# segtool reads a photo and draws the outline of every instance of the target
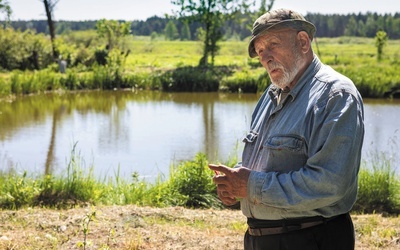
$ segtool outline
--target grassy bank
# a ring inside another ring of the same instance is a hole
[[[270,83],[267,75],[256,59],[250,59],[247,54],[247,41],[225,41],[220,44],[221,49],[215,60],[215,68],[200,68],[196,67],[201,57],[201,47],[199,42],[187,41],[153,41],[149,39],[140,39],[132,39],[126,43],[130,52],[127,57],[111,60],[111,64],[104,66],[87,66],[79,65],[68,68],[65,74],[59,73],[57,64],[46,69],[33,71],[20,71],[4,72],[0,74],[0,96],[18,95],[58,90],[131,88],[154,89],[161,89],[165,91],[201,91],[262,92]],[[373,39],[361,38],[342,37],[338,38],[320,38],[313,42],[314,51],[320,56],[321,60],[353,80],[363,97],[381,98],[386,97],[398,97],[400,93],[400,61],[400,40],[390,40],[384,50],[383,59],[378,62],[376,56],[376,50]]]
[[[19,209],[25,207],[43,207],[66,208],[89,204],[98,205],[126,205],[131,204],[143,206],[165,207],[176,206],[181,206],[189,208],[223,208],[222,203],[218,200],[212,180],[213,172],[208,169],[208,161],[205,155],[200,153],[192,160],[184,162],[170,168],[169,177],[165,179],[160,177],[153,183],[146,182],[136,173],[132,173],[130,180],[123,178],[116,172],[114,177],[106,178],[100,180],[93,176],[94,167],[87,170],[82,168],[80,159],[73,150],[65,174],[58,176],[51,175],[37,176],[28,176],[26,172],[22,174],[14,173],[1,173],[0,178],[0,209]],[[390,161],[384,157],[380,157],[374,162],[372,168],[363,163],[359,176],[359,189],[358,198],[354,208],[354,212],[361,213],[383,213],[398,214],[400,210],[400,178],[395,173]],[[233,166],[237,160],[233,159],[223,164]]]
[[[113,178],[98,180],[93,175],[94,168],[85,171],[81,166],[82,159],[72,151],[65,175],[59,176],[29,176],[25,173],[0,173],[0,249],[218,249],[222,248],[235,249],[242,249],[242,238],[246,228],[246,220],[238,209],[225,209],[215,195],[215,187],[210,178],[214,175],[207,167],[208,162],[206,156],[200,153],[192,160],[171,167],[170,176],[166,179],[159,178],[155,183],[148,183],[140,179],[137,173],[132,173],[131,180],[124,180],[117,172]],[[352,213],[356,235],[356,249],[397,249],[400,244],[400,229],[399,210],[400,200],[399,177],[394,174],[390,160],[385,155],[377,154],[375,160],[369,161],[373,168],[363,163],[360,173],[358,199]],[[236,159],[223,163],[232,166]]]

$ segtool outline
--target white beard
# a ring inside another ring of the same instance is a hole
[[[283,74],[280,78],[276,79],[271,79],[272,83],[276,86],[281,89],[285,89],[287,88],[291,89],[292,82],[299,72],[301,68],[302,64],[301,56],[299,52],[294,49],[293,50],[294,57],[293,59],[294,61],[292,65],[292,69],[286,69],[281,65],[278,63],[274,62],[271,64],[271,68],[278,69],[282,70]]]

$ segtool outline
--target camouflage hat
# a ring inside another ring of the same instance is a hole
[[[306,20],[302,15],[294,11],[286,9],[279,9],[272,11],[268,12],[259,17],[253,24],[252,36],[248,48],[249,56],[253,58],[257,56],[254,46],[255,39],[262,35],[264,35],[272,29],[287,28],[292,28],[299,31],[303,31],[307,32],[311,40],[313,39],[316,29],[314,25]]]

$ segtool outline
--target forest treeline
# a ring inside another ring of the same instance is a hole
[[[390,14],[380,14],[368,12],[364,14],[360,13],[356,14],[327,14],[309,13],[304,17],[315,24],[317,28],[316,37],[337,37],[341,36],[374,37],[379,30],[385,31],[390,39],[400,39],[400,13]],[[188,40],[197,40],[198,28],[202,26],[198,23],[188,23],[184,18],[164,17],[153,16],[143,21],[137,20],[131,22],[131,34],[137,36],[146,36],[163,35],[166,31],[168,25],[173,25],[177,32],[175,39]],[[227,22],[223,27],[222,33],[226,39],[237,40],[242,40],[251,35],[250,28],[253,21],[250,15],[238,14],[236,20]],[[89,20],[85,21],[56,21],[56,34],[62,34],[69,31],[74,31],[95,29],[98,20]],[[22,21],[11,21],[11,26],[15,29],[23,31],[30,29],[40,33],[49,33],[47,20],[38,20]],[[186,34],[188,26],[190,33]],[[124,20],[119,21],[124,22]]]

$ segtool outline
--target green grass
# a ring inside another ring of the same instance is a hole
[[[14,172],[6,173],[0,173],[0,209],[18,209],[22,207],[39,206],[44,207],[65,208],[89,204],[118,205],[134,204],[143,206],[147,205],[159,207],[174,206],[183,206],[193,208],[199,208],[222,207],[220,201],[216,198],[215,186],[212,181],[213,172],[207,168],[208,163],[204,154],[199,154],[191,161],[183,162],[176,166],[171,166],[169,179],[164,180],[161,175],[155,183],[147,183],[139,178],[138,173],[132,173],[131,180],[124,179],[116,172],[114,178],[99,180],[93,176],[94,166],[84,169],[79,155],[75,150],[75,145],[71,153],[71,158],[67,166],[66,173],[59,175],[30,176],[25,172],[19,174]]]
[[[394,158],[385,153],[374,152],[370,157],[369,162],[365,161],[359,175],[359,189],[357,202],[355,206],[355,210],[366,213],[378,213],[382,212],[398,214],[400,213],[400,181],[399,177],[396,173],[393,162],[394,162]]]
[[[0,76],[0,96],[18,95],[58,90],[133,88],[150,89],[163,89],[169,91],[212,91],[221,90],[235,92],[261,92],[269,85],[269,79],[257,59],[250,59],[247,54],[247,41],[225,41],[220,43],[220,50],[215,59],[215,69],[200,69],[196,67],[202,55],[202,44],[197,41],[154,41],[142,38],[138,39],[131,38],[126,41],[126,48],[131,51],[126,58],[116,58],[113,63],[107,66],[83,66],[69,67],[66,74],[58,73],[56,63],[44,70],[3,72]],[[319,38],[313,42],[313,48],[322,61],[353,80],[363,97],[381,98],[400,95],[400,40],[389,40],[387,45],[384,49],[383,59],[378,63],[376,56],[376,49],[373,38],[340,37],[338,38]]]
[[[39,176],[28,176],[26,172],[21,174],[13,173],[0,173],[0,209],[16,209],[35,206],[61,208],[66,208],[89,204],[98,205],[123,205],[134,204],[142,206],[153,206],[157,207],[180,206],[191,208],[223,208],[222,204],[216,196],[215,186],[212,181],[213,172],[207,168],[208,162],[206,156],[201,153],[197,154],[193,160],[171,166],[169,177],[165,179],[161,176],[153,183],[142,181],[137,173],[132,173],[131,180],[123,179],[117,170],[113,178],[98,180],[93,175],[94,165],[84,171],[79,154],[75,151],[76,144],[71,153],[71,158],[68,164],[66,174],[58,176],[49,175]],[[358,198],[353,211],[360,213],[385,213],[398,214],[400,210],[400,181],[399,176],[395,174],[391,161],[383,154],[373,154],[374,158],[368,162],[363,162],[359,176],[359,189]],[[231,159],[223,164],[231,166],[235,165],[236,159]]]

